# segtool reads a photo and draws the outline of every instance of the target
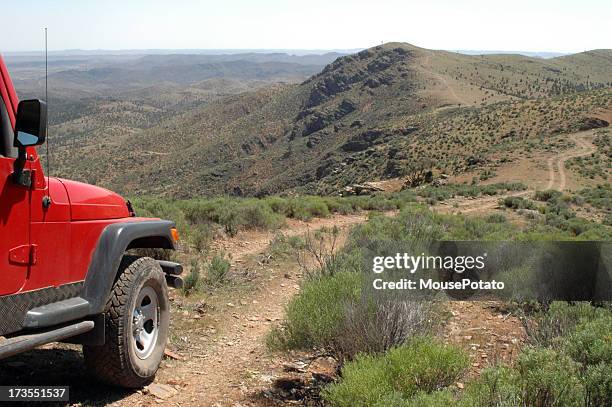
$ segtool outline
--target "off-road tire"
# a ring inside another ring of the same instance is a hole
[[[115,283],[105,309],[105,344],[101,346],[84,346],[83,351],[87,368],[95,376],[102,381],[112,385],[128,388],[140,388],[152,382],[163,357],[168,335],[169,315],[168,291],[164,274],[159,264],[153,258],[143,257],[125,256],[122,260]],[[147,286],[151,288],[157,295],[159,307],[157,328],[158,333],[150,355],[143,359],[138,356],[133,334],[134,312],[138,298],[142,290],[146,288],[148,292],[152,292]]]

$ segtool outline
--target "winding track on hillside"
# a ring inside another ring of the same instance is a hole
[[[547,159],[548,174],[548,182],[545,189],[555,189],[561,191],[566,190],[567,178],[565,164],[569,159],[591,155],[597,149],[584,137],[591,134],[591,130],[586,132],[574,133],[568,136],[575,143],[575,147],[556,155],[552,156]],[[468,214],[469,213],[486,211],[495,208],[499,206],[499,200],[508,197],[523,197],[531,195],[535,193],[536,189],[528,189],[528,190],[513,192],[507,194],[471,200],[463,200],[457,203],[456,207],[447,207],[439,209],[442,212],[448,212]]]
[[[566,190],[566,177],[565,164],[569,159],[586,156],[590,155],[596,151],[596,147],[585,140],[582,135],[585,133],[574,133],[570,137],[576,145],[576,148],[556,157],[552,157],[547,160],[549,171],[549,182],[546,189],[555,189],[561,191]],[[559,176],[558,184],[556,181],[556,172]],[[555,168],[555,162],[556,164],[556,171]]]
[[[433,77],[443,83],[443,84],[447,89],[450,94],[455,100],[458,104],[463,105],[467,105],[471,104],[459,96],[457,94],[455,90],[449,83],[446,77],[439,73],[433,71],[430,60],[431,58],[429,54],[424,58],[423,67],[425,72]]]

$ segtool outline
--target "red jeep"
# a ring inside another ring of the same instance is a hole
[[[138,248],[175,249],[179,237],[173,222],[136,217],[129,202],[113,192],[87,184],[45,176],[35,146],[44,143],[47,129],[46,104],[39,100],[26,100],[19,102],[4,62],[0,56],[0,359],[52,342],[62,341],[81,344],[87,366],[99,378],[111,384],[133,388],[140,387],[152,381],[164,354],[168,334],[169,318],[168,286],[180,287],[182,268],[179,264],[126,254],[128,250]]]

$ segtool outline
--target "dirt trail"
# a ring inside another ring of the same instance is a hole
[[[481,302],[453,301],[449,307],[451,317],[445,326],[443,335],[446,342],[462,347],[470,355],[471,363],[467,376],[469,378],[479,375],[482,369],[502,363],[509,363],[513,361],[526,341],[525,331],[519,319],[499,307],[504,303],[492,301]]]
[[[446,77],[441,74],[435,72],[431,69],[430,56],[431,55],[427,55],[424,60],[423,68],[425,68],[426,73],[434,77],[444,84],[444,85],[452,97],[458,104],[463,105],[467,105],[471,104],[458,95],[453,87],[449,83]]]
[[[443,335],[446,341],[453,343],[465,349],[470,354],[471,364],[467,377],[477,376],[482,369],[500,363],[509,363],[517,356],[526,340],[525,332],[519,319],[498,308],[502,303],[496,302],[474,302],[456,301],[450,303],[450,309],[451,317],[444,329]],[[576,146],[560,154],[548,158],[548,181],[546,189],[554,189],[562,191],[566,188],[566,176],[565,162],[571,158],[589,155],[595,151],[595,147],[584,138],[591,132],[581,132],[568,136],[575,142]],[[468,213],[488,211],[498,206],[498,200],[510,196],[527,196],[533,194],[536,190],[526,190],[489,198],[478,199],[459,202],[457,207],[446,207],[442,211]]]
[[[566,177],[565,162],[573,158],[586,156],[590,155],[596,151],[596,147],[583,138],[584,134],[591,134],[589,132],[571,134],[570,138],[575,142],[576,147],[567,152],[556,157],[552,157],[547,160],[547,163],[549,171],[549,180],[546,189],[555,189],[561,191],[565,190],[566,186]],[[556,178],[558,172],[558,182]]]
[[[170,366],[163,366],[155,382],[175,387],[181,390],[166,401],[171,405],[216,406],[241,406],[253,404],[252,396],[254,388],[263,388],[270,384],[272,377],[262,372],[268,372],[278,367],[281,361],[266,349],[265,338],[272,326],[284,317],[284,307],[299,289],[300,271],[296,268],[265,266],[261,268],[262,275],[257,281],[257,288],[234,299],[225,299],[214,312],[214,319],[203,326],[197,313],[183,311],[182,317],[195,318],[189,338],[191,343],[184,345],[180,353],[186,360],[179,362],[170,362]],[[235,237],[217,242],[215,250],[233,253],[232,262],[242,264],[249,261],[249,257],[264,253],[276,233],[246,232]],[[344,236],[350,227],[366,220],[366,214],[332,216],[325,219],[315,219],[310,222],[290,220],[282,232],[285,236],[296,236],[325,227],[337,226]],[[115,404],[122,406],[137,405],[154,401],[150,395],[135,393]]]
[[[572,158],[587,156],[593,153],[597,149],[584,137],[591,134],[591,131],[570,134],[569,137],[576,145],[576,146],[560,154],[552,156],[547,159],[548,173],[548,182],[545,189],[555,189],[561,191],[565,190],[567,181],[565,166],[566,161]],[[499,200],[508,197],[523,197],[531,195],[535,193],[535,189],[527,189],[529,190],[519,191],[491,197],[472,199],[467,199],[463,198],[446,202],[445,206],[439,209],[440,212],[451,213],[460,213],[467,214],[477,212],[482,212],[496,208],[499,204]]]
[[[272,240],[279,232],[286,236],[300,236],[310,231],[337,226],[342,228],[348,225],[352,225],[363,222],[368,218],[364,213],[359,214],[341,215],[335,215],[329,218],[315,218],[308,222],[294,219],[287,219],[285,226],[277,231],[271,231],[265,232],[254,230],[241,232],[237,237],[218,240],[214,241],[211,245],[212,252],[222,252],[230,254],[233,261],[240,261],[248,256],[259,253],[266,249]]]

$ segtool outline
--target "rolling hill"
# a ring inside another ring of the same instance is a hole
[[[413,164],[429,159],[438,172],[461,173],[475,164],[485,166],[500,160],[511,161],[525,148],[552,148],[559,144],[558,135],[578,127],[581,120],[599,109],[609,109],[612,101],[612,50],[599,50],[549,59],[532,58],[518,55],[469,55],[429,50],[402,43],[391,43],[338,58],[300,84],[276,84],[214,97],[204,103],[186,103],[177,108],[116,101],[105,115],[84,133],[82,117],[64,121],[55,128],[54,162],[59,163],[61,175],[101,184],[125,193],[140,193],[181,197],[219,194],[256,195],[291,191],[323,193],[333,193],[352,183],[401,175]],[[96,104],[95,110],[105,109],[103,104]],[[160,67],[159,75],[167,75]],[[151,98],[157,89],[151,88]]]

